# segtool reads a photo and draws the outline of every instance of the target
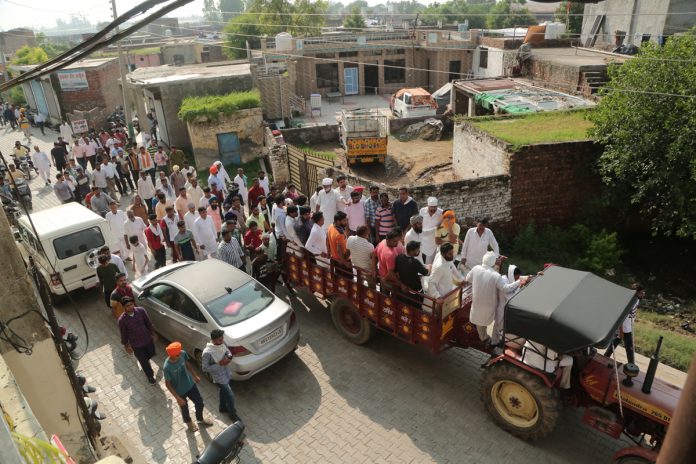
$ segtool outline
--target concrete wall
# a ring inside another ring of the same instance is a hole
[[[478,46],[473,54],[473,59],[471,69],[475,78],[479,78],[496,77],[510,75],[511,73],[507,72],[506,68],[503,64],[509,60],[508,55],[514,56],[516,52],[505,50],[500,48],[486,47],[488,51],[488,57],[487,66],[484,68],[480,66],[481,60],[481,51],[482,47]]]
[[[135,68],[150,67],[159,66],[163,64],[159,53],[152,53],[154,54],[141,55],[131,54],[127,54],[127,60],[129,65],[135,66]]]
[[[469,124],[458,123],[454,126],[453,155],[452,165],[455,173],[465,179],[471,179],[481,177],[509,174],[509,163],[510,155],[507,150],[507,144]]]
[[[551,224],[560,225],[572,222],[585,202],[600,193],[601,180],[594,166],[601,153],[601,147],[589,141],[552,143],[522,147],[511,155],[510,167],[512,208],[512,220],[516,228],[532,221],[536,224]]]
[[[163,46],[161,48],[162,63],[171,65],[192,64],[201,63],[201,52],[203,48],[203,44],[193,43],[183,43],[179,44],[175,44]],[[175,62],[175,55],[181,55],[183,58],[183,62]]]
[[[205,170],[215,161],[220,159],[220,151],[217,138],[217,134],[236,132],[240,142],[242,158],[242,164],[260,156],[264,141],[264,132],[262,112],[262,108],[253,108],[238,111],[230,115],[221,115],[218,121],[210,121],[206,118],[199,118],[198,120],[187,123],[188,132],[193,150],[197,170]]]
[[[264,129],[264,144],[267,150],[268,157],[275,185],[285,185],[289,180],[290,176],[288,164],[288,158],[287,145],[279,143],[276,137],[274,137],[270,128],[266,127]]]
[[[409,192],[420,207],[425,206],[428,197],[433,196],[437,197],[441,205],[454,210],[461,225],[472,224],[475,217],[482,216],[489,217],[492,222],[500,224],[508,223],[511,218],[511,200],[510,177],[506,175],[476,178],[434,185],[416,186],[409,186]],[[396,187],[374,182],[360,177],[351,172],[343,171],[336,168],[328,168],[325,173],[330,177],[335,178],[340,174],[345,175],[350,185],[361,185],[366,187],[377,184],[382,192],[387,191],[392,201],[398,197],[398,186]]]
[[[336,143],[338,147],[339,138],[338,125],[326,125],[324,126],[316,126],[301,128],[285,129],[281,130],[286,142],[293,145],[301,145],[327,143]]]
[[[595,4],[586,4],[584,14],[581,38],[583,42],[588,38],[597,15],[606,14],[604,21],[597,38],[596,44],[614,44],[616,31],[621,30],[627,34],[624,43],[640,45],[643,34],[651,34],[650,41],[656,41],[660,35],[682,32],[693,26],[696,21],[696,17],[693,0],[606,0]],[[666,15],[674,12],[691,14]]]

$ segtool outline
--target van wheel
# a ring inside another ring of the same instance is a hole
[[[353,343],[359,345],[367,343],[374,335],[375,329],[366,318],[362,317],[357,309],[352,303],[344,299],[340,298],[334,301],[331,306],[331,314],[333,322],[338,331],[346,338]]]
[[[55,294],[51,292],[50,287],[45,277],[41,276],[40,279],[40,283],[41,287],[40,292],[44,292],[48,297],[48,299],[52,307],[57,307],[63,300],[66,297],[64,296],[55,295]]]

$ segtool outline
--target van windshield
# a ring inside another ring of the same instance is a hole
[[[57,238],[52,242],[58,259],[65,259],[76,255],[81,254],[98,247],[102,247],[105,243],[101,230],[96,226],[82,230]]]

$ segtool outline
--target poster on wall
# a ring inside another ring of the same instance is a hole
[[[75,120],[71,121],[73,132],[75,134],[87,133],[89,129],[88,128],[88,124],[86,119],[78,119],[80,120]]]
[[[68,71],[57,71],[56,73],[62,90],[67,91],[76,91],[88,89],[89,87],[85,71],[83,70],[72,70]]]

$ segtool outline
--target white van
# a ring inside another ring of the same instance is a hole
[[[93,250],[112,243],[111,232],[105,219],[81,204],[73,202],[30,214],[31,218],[36,229],[35,233],[26,214],[17,219],[17,231],[15,235],[20,251],[26,260],[29,255],[33,256],[42,278],[50,290],[52,299],[66,294],[61,281],[69,293],[78,289],[89,289],[98,285],[97,273],[88,263],[88,255]]]

